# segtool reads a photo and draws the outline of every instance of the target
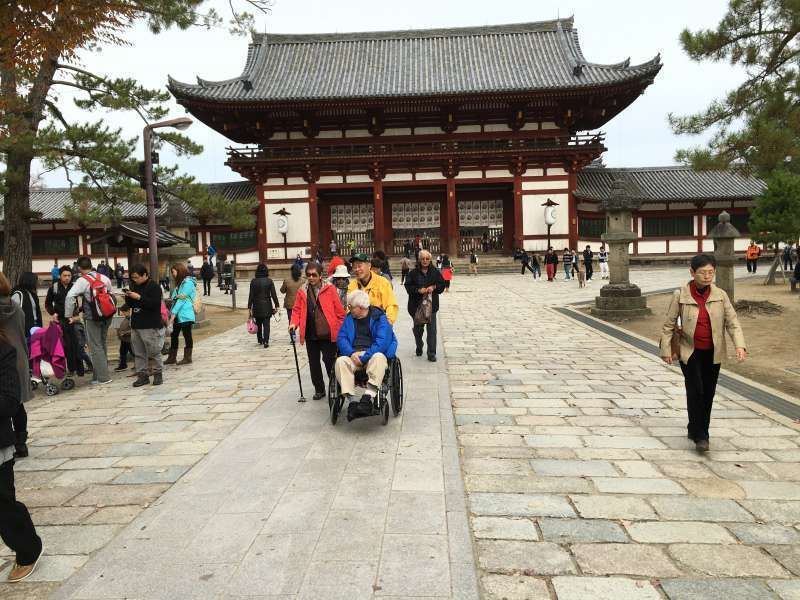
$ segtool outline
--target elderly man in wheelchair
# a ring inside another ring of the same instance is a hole
[[[339,331],[337,342],[339,354],[335,364],[335,375],[338,386],[335,403],[332,407],[332,419],[334,423],[340,409],[346,403],[348,420],[364,416],[369,416],[384,413],[384,423],[388,418],[388,402],[382,391],[388,378],[391,388],[395,366],[395,356],[397,348],[397,339],[384,311],[377,307],[371,306],[368,294],[362,290],[357,290],[350,293],[347,298],[349,311]],[[354,401],[357,374],[367,375],[363,395],[358,402]],[[387,378],[387,368],[391,362],[393,368]],[[393,385],[401,385],[399,381],[395,381]]]

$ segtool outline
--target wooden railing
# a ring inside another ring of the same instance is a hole
[[[503,228],[490,228],[483,233],[478,234],[470,228],[461,228],[460,232],[459,251],[462,255],[468,254],[474,251],[481,253],[486,253],[496,251],[503,251],[504,245]]]

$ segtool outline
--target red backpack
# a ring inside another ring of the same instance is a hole
[[[91,311],[94,319],[107,319],[113,317],[116,313],[116,303],[113,295],[109,293],[101,276],[93,277],[87,273],[82,276],[89,284],[91,302]]]

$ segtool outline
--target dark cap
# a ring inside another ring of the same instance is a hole
[[[361,262],[371,262],[371,257],[365,253],[357,253],[352,256],[350,260],[351,263],[356,261]]]

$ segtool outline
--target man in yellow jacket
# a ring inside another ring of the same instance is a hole
[[[399,311],[398,303],[391,284],[386,278],[371,271],[370,257],[365,253],[356,254],[351,258],[352,270],[355,277],[348,286],[348,293],[359,289],[365,291],[369,296],[371,305],[383,309],[390,323],[394,324]]]

